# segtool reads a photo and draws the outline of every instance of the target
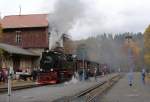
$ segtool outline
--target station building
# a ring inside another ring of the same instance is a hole
[[[0,20],[0,23],[2,27],[2,36],[0,42],[0,48],[2,53],[3,53],[0,60],[0,67],[3,68],[8,68],[11,64],[16,71],[19,70],[31,69],[35,67],[39,67],[39,61],[42,51],[46,48],[48,48],[48,25],[49,27],[48,20],[48,14],[30,14],[28,15],[12,15],[6,16]]]

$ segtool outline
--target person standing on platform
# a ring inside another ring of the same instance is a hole
[[[33,81],[36,81],[37,77],[37,70],[35,69],[34,68],[31,74],[33,79]]]
[[[133,84],[133,72],[131,70],[128,74],[128,81],[130,88]]]
[[[97,81],[97,68],[95,66],[94,75],[95,81]]]
[[[142,83],[145,84],[145,80],[146,72],[144,68],[143,68],[141,73],[142,79]]]

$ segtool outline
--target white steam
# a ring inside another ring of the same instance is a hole
[[[48,15],[50,16],[48,17],[49,23],[49,32],[51,32],[50,43],[50,49],[54,47],[57,41],[58,42],[61,44],[62,47],[62,45],[61,41],[62,43],[61,37],[63,33],[64,33],[68,34],[69,30],[71,30],[73,26],[76,22],[81,16],[83,14],[84,8],[84,4],[79,0],[57,0],[57,2],[55,4],[54,8],[54,12]]]

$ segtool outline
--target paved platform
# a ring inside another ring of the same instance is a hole
[[[13,90],[22,89],[26,88],[35,87],[37,86],[35,82],[28,80],[30,81],[17,80],[13,80],[12,82],[12,86]],[[8,84],[6,83],[0,82],[0,92],[6,92],[7,90]]]
[[[51,102],[59,98],[66,96],[71,96],[83,91],[101,82],[109,79],[110,78],[111,78],[117,74],[112,74],[107,76],[101,77],[99,77],[96,82],[93,77],[92,79],[91,77],[91,79],[87,81],[83,81],[75,83],[70,83],[72,82],[66,83],[55,85],[51,85],[39,87],[29,89],[13,91],[12,95],[9,98],[6,93],[1,93],[0,96],[0,102],[8,102],[8,100],[12,100],[9,102]]]
[[[131,88],[128,84],[128,80],[127,75],[119,81],[116,85],[112,87],[112,89],[107,92],[104,96],[99,98],[99,101],[102,102],[150,102],[150,83],[149,79],[147,79],[145,84],[143,84],[141,78],[141,74],[139,73],[134,73],[134,79],[133,83],[134,82],[132,87]]]

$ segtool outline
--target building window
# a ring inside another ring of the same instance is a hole
[[[20,44],[22,40],[21,35],[21,31],[16,31],[16,43],[19,44]]]

